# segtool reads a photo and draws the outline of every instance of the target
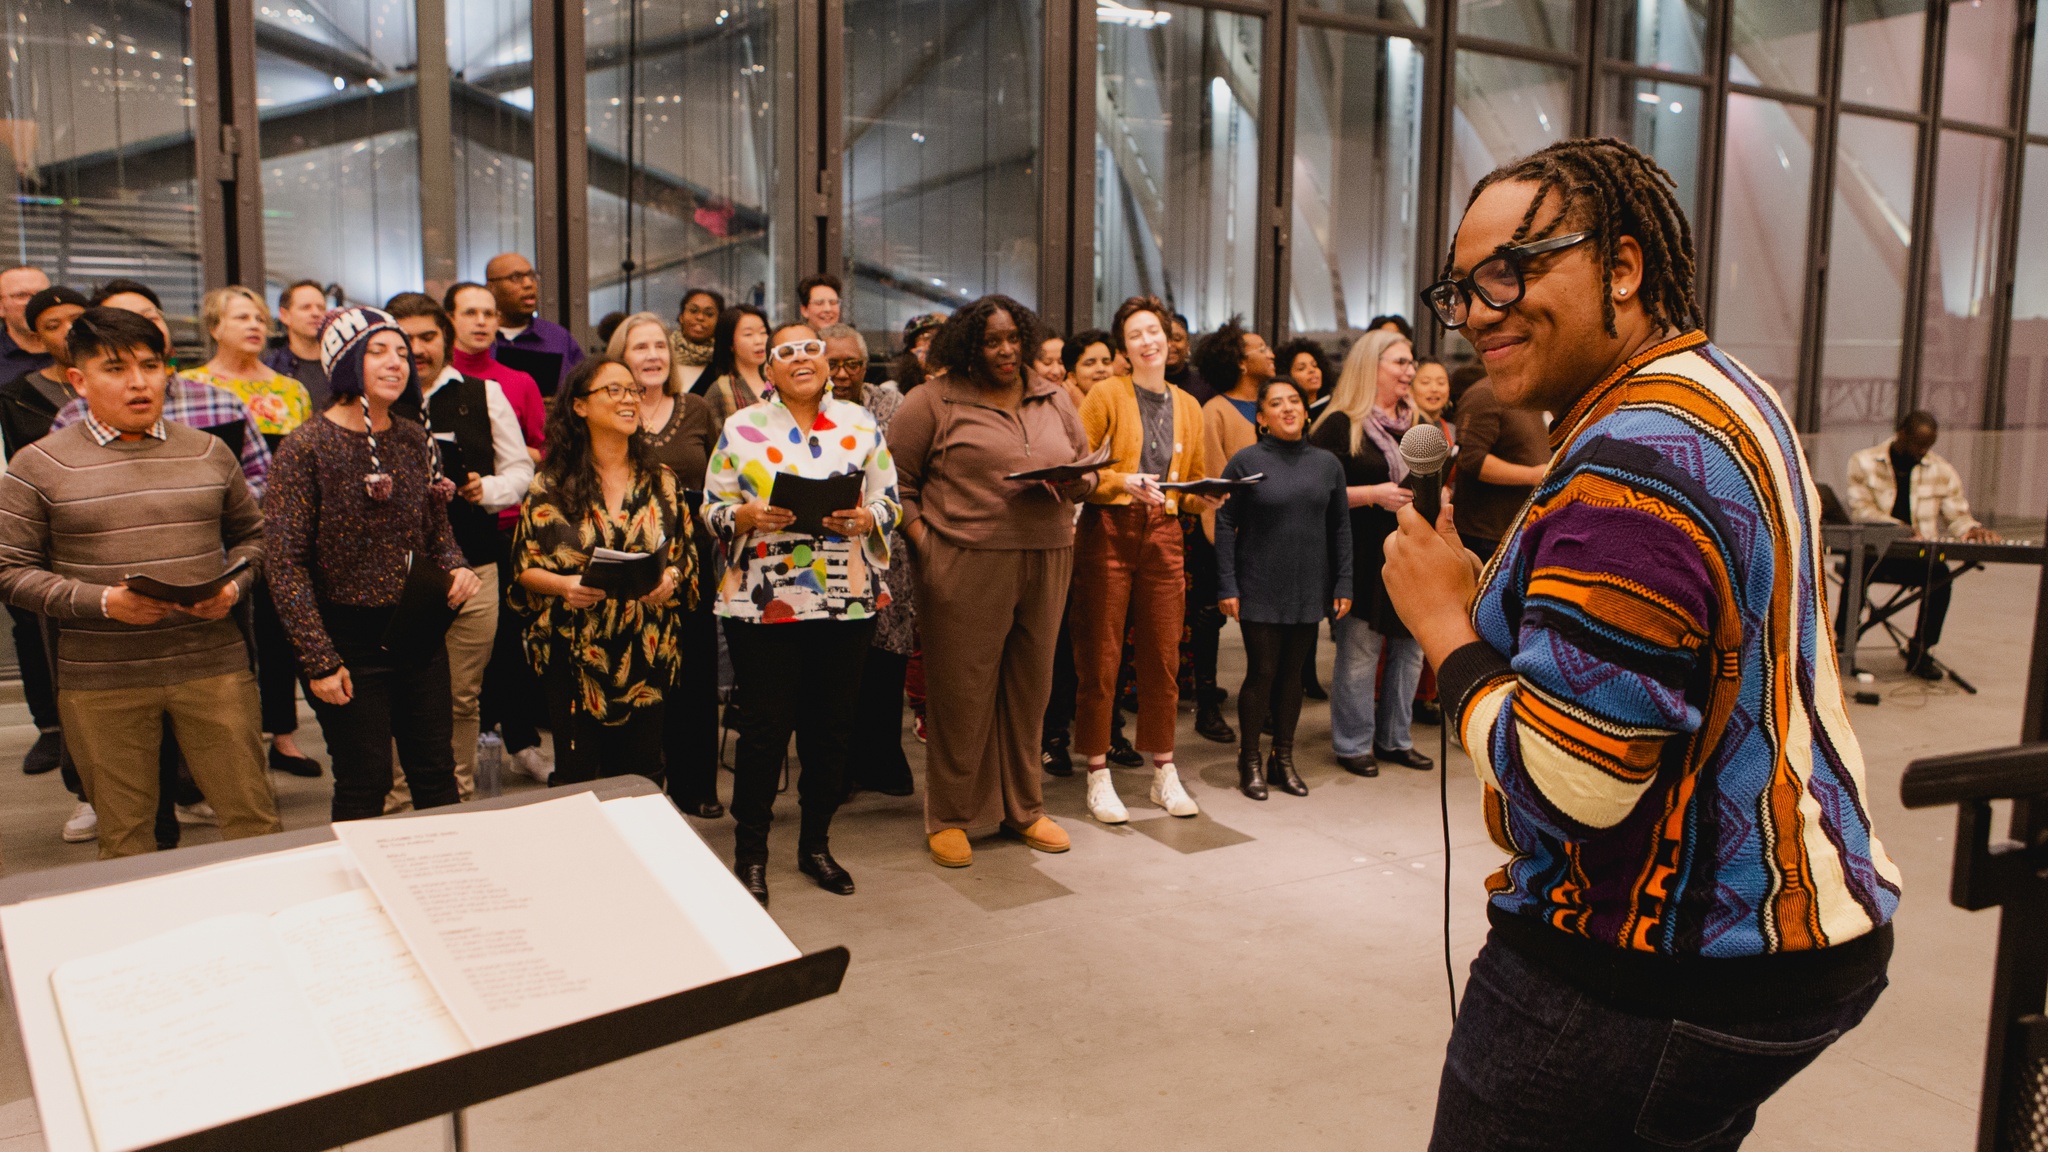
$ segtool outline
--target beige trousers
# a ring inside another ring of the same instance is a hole
[[[98,817],[100,859],[154,852],[154,825],[159,795],[159,757],[166,714],[197,787],[218,815],[223,838],[232,839],[282,832],[264,758],[257,680],[247,669],[230,674],[158,687],[86,691],[59,689],[58,704],[67,746]]]
[[[917,561],[917,608],[926,679],[926,832],[950,828],[1027,827],[1044,815],[1039,741],[1075,550],[981,550],[956,548],[928,532]]]

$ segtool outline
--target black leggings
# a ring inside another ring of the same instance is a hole
[[[719,725],[717,619],[707,607],[682,615],[680,634],[681,660],[677,681],[665,690],[663,705],[663,765],[666,793],[680,806],[693,809],[702,802],[718,800]]]
[[[1256,751],[1269,709],[1273,714],[1275,743],[1292,742],[1303,702],[1302,671],[1305,655],[1314,650],[1319,624],[1279,624],[1239,621],[1246,658],[1246,673],[1237,702],[1241,747]]]

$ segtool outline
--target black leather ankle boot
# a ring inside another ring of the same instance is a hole
[[[1262,778],[1258,746],[1255,742],[1240,749],[1237,763],[1239,779],[1239,790],[1250,799],[1262,801],[1268,798],[1266,781]]]
[[[1292,740],[1275,737],[1265,768],[1266,781],[1270,786],[1296,796],[1307,796],[1309,789],[1295,769],[1292,759]]]

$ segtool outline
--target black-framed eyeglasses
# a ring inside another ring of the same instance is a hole
[[[1560,251],[1585,241],[1594,234],[1589,231],[1580,231],[1501,249],[1474,267],[1470,274],[1462,279],[1447,277],[1433,284],[1421,296],[1444,327],[1455,330],[1467,324],[1472,297],[1476,296],[1495,311],[1504,311],[1522,298],[1526,288],[1524,264],[1533,257]]]
[[[616,383],[607,383],[587,390],[582,394],[587,397],[602,393],[615,403],[629,396],[634,399],[643,401],[654,391],[653,387],[637,383],[630,385],[623,385]]]

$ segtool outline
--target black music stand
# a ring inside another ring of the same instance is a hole
[[[2002,908],[1976,1146],[1979,1152],[2048,1152],[2048,1016],[2043,1015],[2044,996],[2048,996],[2048,743],[2032,743],[2011,748],[1924,759],[1909,764],[1901,783],[1901,799],[1907,809],[1957,803],[1959,810],[1950,900],[1965,910]],[[1991,844],[1992,799],[2012,799],[2011,842]]]
[[[417,1068],[154,1145],[143,1152],[319,1152],[442,1115],[451,1118],[452,1147],[461,1151],[467,1140],[461,1109],[837,992],[851,957],[845,947],[834,947],[734,977]],[[332,841],[331,826],[36,872],[0,881],[0,904],[10,904]],[[600,800],[660,793],[651,780],[631,775],[432,810],[437,815],[518,806],[582,791],[594,791]],[[10,983],[10,1001],[19,1001]],[[384,818],[405,819],[414,812]]]

